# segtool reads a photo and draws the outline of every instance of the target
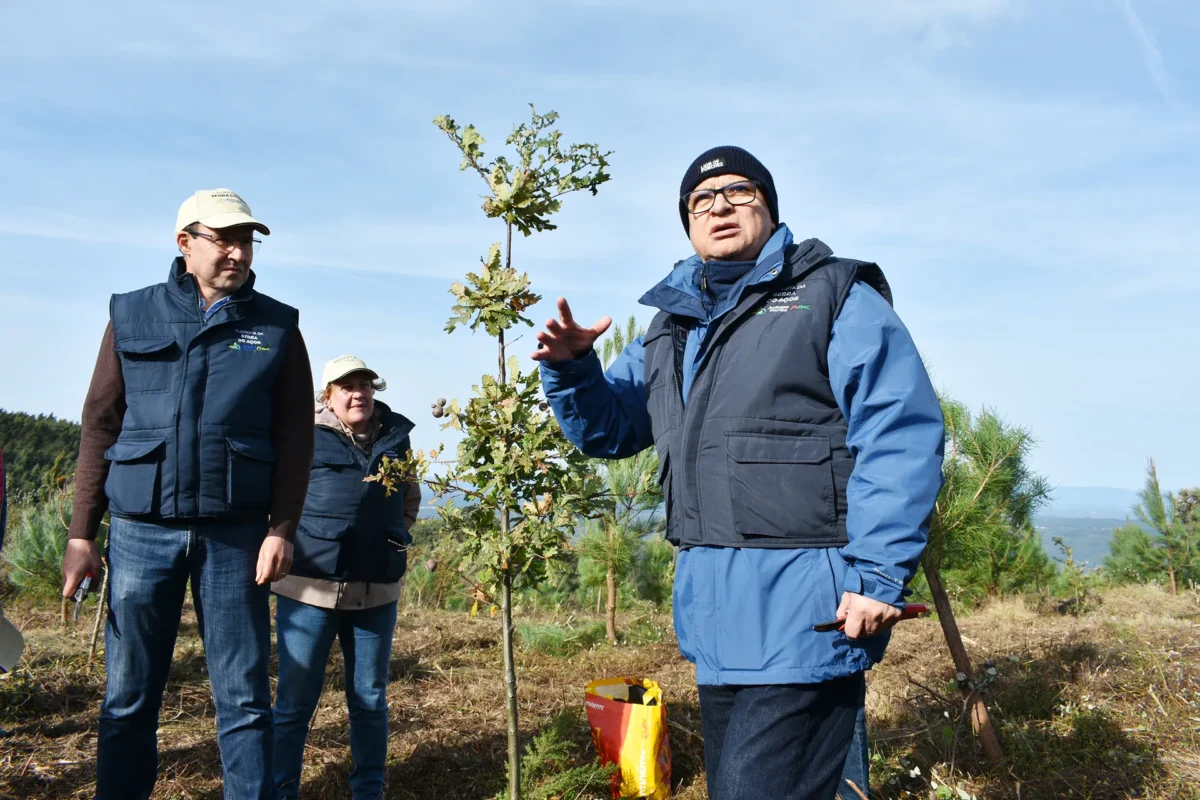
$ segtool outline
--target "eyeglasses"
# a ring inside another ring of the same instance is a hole
[[[723,195],[730,205],[745,205],[754,201],[757,195],[757,183],[753,181],[739,181],[717,189],[708,189],[698,190],[682,195],[681,200],[690,214],[697,215],[707,212],[714,206],[717,195]]]
[[[218,249],[227,253],[238,247],[243,249],[250,248],[252,252],[257,253],[263,241],[252,237],[242,238],[225,237],[201,232],[187,231],[192,237],[201,237],[208,240]]]

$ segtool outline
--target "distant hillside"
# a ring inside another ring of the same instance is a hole
[[[1046,552],[1054,558],[1061,559],[1064,553],[1052,542],[1055,537],[1061,537],[1066,545],[1072,548],[1075,562],[1086,563],[1089,571],[1102,565],[1108,553],[1113,530],[1127,523],[1133,516],[1133,507],[1139,502],[1137,491],[1112,487],[1085,487],[1059,486],[1052,491],[1050,503],[1037,514],[1035,523]]]
[[[1083,487],[1059,486],[1052,490],[1050,503],[1040,512],[1041,516],[1067,518],[1123,519],[1132,514],[1132,507],[1138,503],[1138,492],[1130,489],[1107,487]]]
[[[1061,560],[1064,556],[1062,551],[1052,542],[1055,537],[1061,537],[1066,545],[1072,548],[1074,560],[1078,563],[1086,562],[1089,571],[1103,565],[1103,561],[1108,554],[1113,530],[1126,524],[1127,520],[1123,518],[1117,519],[1039,516],[1035,520],[1035,525],[1040,535],[1044,549],[1053,558]]]
[[[444,505],[452,498],[457,506],[470,505],[474,503],[459,495],[449,498],[435,498],[428,486],[421,485],[422,501],[421,507],[418,514],[419,518],[436,518],[438,515],[437,508]]]
[[[51,415],[33,415],[0,409],[0,447],[3,451],[9,492],[32,494],[42,490],[48,483],[57,462],[57,471],[60,476],[71,476],[75,470],[80,440],[80,424],[58,419]]]

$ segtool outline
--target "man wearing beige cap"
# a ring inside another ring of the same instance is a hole
[[[311,369],[296,310],[255,291],[251,266],[259,239],[270,232],[235,192],[220,189],[199,191],[182,203],[175,228],[176,257],[165,282],[111,298],[110,317],[84,407],[73,514],[63,566],[63,596],[71,596],[86,575],[99,575],[102,565],[95,538],[105,511],[112,512],[106,552],[110,574],[110,606],[106,636],[107,689],[99,720],[96,795],[100,800],[150,798],[156,778],[158,716],[189,580],[212,687],[226,799],[271,798],[273,734],[268,666],[270,647],[269,583],[287,574],[312,462]]]

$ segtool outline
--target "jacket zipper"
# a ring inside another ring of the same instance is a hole
[[[841,598],[838,591],[837,582],[836,571],[833,566],[831,550],[836,548],[824,548],[831,579],[831,587],[833,594],[833,610],[829,619],[836,617],[837,610],[841,603]]]
[[[200,398],[196,422],[196,445],[198,453],[202,440],[202,423],[207,390],[209,362],[207,342],[205,344],[204,381],[201,387]],[[232,456],[226,442],[226,485],[225,489],[226,499],[225,504],[226,510],[231,510],[233,506],[231,494],[232,480]],[[199,314],[201,329],[196,338],[200,338],[209,328],[209,318],[197,302],[195,306]],[[196,502],[197,513],[200,512],[202,481],[200,465],[198,460],[196,472]],[[231,296],[217,312],[218,314],[237,303],[244,302],[247,298],[235,298]]]
[[[734,313],[744,304],[740,303],[729,309],[718,323],[716,330],[707,327],[708,341],[704,346],[693,375],[692,383],[694,387],[700,369],[705,366],[721,339],[727,336],[741,321],[745,314]],[[763,290],[772,285],[780,272],[780,268],[774,268],[770,275],[770,279],[763,279],[752,285],[758,290],[758,298],[747,305],[747,309],[756,306],[764,296]],[[681,439],[683,462],[686,470],[688,448],[687,425],[683,424],[683,432]],[[707,277],[705,268],[702,266],[700,281],[703,305],[707,294]],[[699,472],[697,468],[695,478],[698,503],[702,504],[703,495],[699,490]],[[705,408],[715,386],[716,376],[710,389],[702,404]],[[682,399],[682,386],[680,386],[681,408],[683,418],[687,413],[687,406]],[[677,363],[682,361],[681,352],[677,349]],[[780,266],[787,263],[787,254],[785,253],[784,262]],[[750,287],[743,289],[743,296]],[[710,327],[714,320],[708,320]],[[699,517],[704,518],[702,510]],[[722,351],[718,359],[725,353]],[[719,368],[719,363],[713,368]]]

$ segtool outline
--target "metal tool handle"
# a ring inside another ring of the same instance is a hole
[[[82,605],[84,601],[89,594],[93,576],[92,573],[88,573],[83,579],[73,596],[75,605],[74,610],[74,619],[78,620]]]

